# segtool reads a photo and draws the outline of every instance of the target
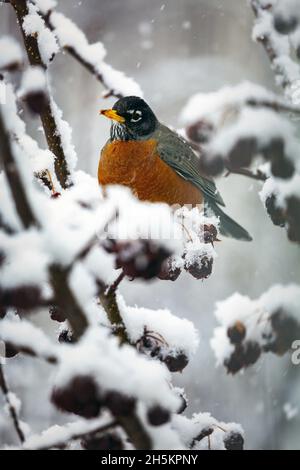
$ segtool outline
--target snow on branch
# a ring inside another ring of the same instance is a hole
[[[256,363],[262,353],[271,352],[281,356],[291,349],[294,340],[299,339],[300,331],[299,305],[300,299],[300,287],[296,285],[281,286],[275,285],[257,299],[252,301],[249,297],[236,293],[224,301],[217,303],[215,313],[217,320],[222,325],[215,329],[211,344],[215,354],[218,365],[224,365],[228,373],[234,374]]]
[[[300,66],[293,57],[294,52],[300,57],[300,33],[299,2],[296,0],[278,0],[280,1],[251,0],[251,5],[256,18],[255,25],[253,31],[253,39],[263,44],[276,76],[277,84],[284,88],[287,96],[293,101],[293,97],[299,88],[300,72]]]
[[[22,445],[25,441],[25,437],[22,427],[23,429],[22,423],[19,419],[18,412],[19,402],[16,396],[9,390],[8,386],[4,372],[4,367],[0,361],[0,388],[4,395],[7,408],[15,428],[16,432]]]

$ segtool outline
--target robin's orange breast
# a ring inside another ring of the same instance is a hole
[[[116,141],[106,144],[101,153],[98,170],[98,177],[99,183],[103,186],[111,184],[117,184],[124,185],[131,188],[134,194],[141,200],[145,200],[153,202],[162,202],[172,205],[177,204],[182,205],[189,204],[194,206],[203,202],[203,197],[201,192],[192,184],[181,177],[170,167],[162,161],[157,152],[157,143],[154,139],[146,141]]]

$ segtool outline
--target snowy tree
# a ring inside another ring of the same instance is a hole
[[[154,310],[129,306],[118,288],[124,278],[148,282],[155,278],[175,282],[183,270],[200,281],[209,277],[215,264],[218,236],[218,219],[195,209],[179,208],[174,212],[164,205],[139,202],[126,188],[112,187],[102,192],[95,178],[77,168],[77,155],[72,142],[72,132],[53,96],[49,66],[57,54],[67,53],[98,80],[104,89],[103,97],[143,96],[139,85],[106,62],[106,50],[101,42],[89,43],[83,31],[57,9],[56,0],[10,0],[4,8],[14,8],[25,46],[7,35],[0,40],[0,85],[5,92],[1,95],[0,130],[0,201],[0,338],[1,342],[0,385],[6,404],[6,410],[19,440],[15,447],[25,449],[77,448],[102,450],[107,449],[243,449],[245,433],[239,424],[221,422],[205,412],[194,414],[192,419],[182,415],[188,403],[185,391],[172,385],[172,374],[183,371],[197,350],[199,337],[192,322],[175,316],[167,309]],[[261,181],[260,197],[273,223],[285,229],[290,242],[300,243],[299,140],[296,123],[300,110],[297,100],[300,84],[300,69],[295,57],[300,48],[300,19],[296,0],[273,1],[253,0],[251,4],[256,18],[252,36],[265,47],[278,83],[285,89],[282,97],[249,82],[208,94],[198,94],[190,98],[182,113],[184,128],[180,131],[193,147],[199,158],[199,170],[211,176],[234,173]],[[275,286],[255,300],[236,294],[216,306],[216,317],[220,324],[210,342],[218,362],[233,374],[255,363],[263,352],[286,353],[300,334],[299,311],[300,287],[294,284],[289,286]],[[22,420],[21,402],[10,389],[5,373],[11,358],[19,354],[30,356],[33,361],[42,360],[54,369],[50,402],[65,415],[53,426],[38,433]],[[47,148],[43,148],[29,133],[22,115],[24,107],[41,122]],[[60,325],[57,343],[34,320],[45,312]],[[5,434],[1,446],[9,449]]]

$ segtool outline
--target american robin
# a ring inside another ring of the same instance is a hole
[[[102,150],[98,170],[98,178],[100,185],[120,184],[129,187],[139,199],[154,202],[162,202],[172,205],[190,205],[195,206],[204,203],[220,220],[220,232],[224,235],[240,240],[250,241],[252,239],[248,232],[221,210],[220,205],[225,206],[223,199],[217,189],[213,180],[199,173],[199,159],[190,146],[184,139],[164,125],[160,123],[147,103],[139,97],[130,96],[119,99],[111,109],[99,111],[103,115],[112,120],[110,132],[110,138]]]

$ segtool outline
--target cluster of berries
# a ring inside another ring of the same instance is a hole
[[[124,394],[115,390],[107,391],[103,391],[91,375],[79,375],[74,377],[65,384],[54,388],[52,392],[51,399],[52,403],[59,409],[65,412],[73,413],[87,419],[92,419],[99,416],[103,408],[108,409],[115,418],[129,416],[136,411],[136,398]],[[147,414],[148,423],[154,426],[159,426],[166,423],[170,420],[170,412],[159,405],[154,405],[148,409]]]
[[[294,340],[300,337],[300,325],[295,318],[289,315],[281,309],[272,313],[269,317],[261,334],[261,338],[256,340],[248,339],[246,326],[241,321],[236,321],[232,326],[227,329],[227,336],[234,349],[230,356],[223,361],[228,373],[233,374],[256,363],[262,353],[271,352],[280,356],[286,353],[291,347]]]
[[[162,336],[154,332],[145,329],[142,337],[137,341],[136,346],[138,351],[152,358],[159,360],[164,363],[171,372],[180,372],[187,366],[188,362],[188,358],[184,351],[178,350],[179,349],[170,348]]]
[[[162,280],[176,281],[182,270],[179,265],[182,264],[184,270],[188,272],[197,279],[206,279],[212,273],[213,259],[210,254],[200,249],[199,256],[193,249],[191,254],[188,250],[182,254],[183,263],[176,263],[168,250],[164,247],[156,244],[150,240],[119,241],[108,239],[103,244],[104,248],[107,252],[115,255],[115,265],[117,269],[122,268],[124,274],[131,278],[141,278],[148,280],[157,277]],[[215,226],[211,224],[206,224],[204,228],[203,234],[201,234],[204,243],[208,243],[213,244],[217,239],[217,230]]]

